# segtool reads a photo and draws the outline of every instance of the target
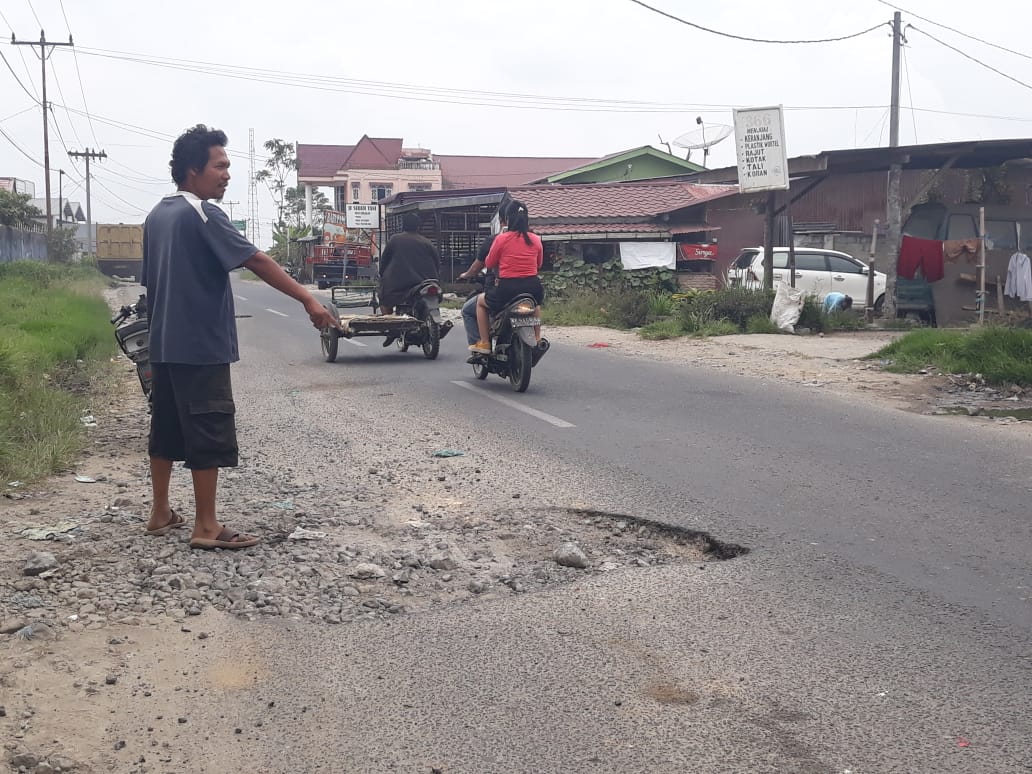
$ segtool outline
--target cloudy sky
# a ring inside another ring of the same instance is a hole
[[[785,105],[789,155],[888,143],[887,108],[889,97],[892,8],[878,0],[726,0],[704,4],[696,0],[649,0],[649,5],[705,27],[743,37],[785,40],[833,38],[882,27],[846,41],[821,44],[768,44],[736,40],[696,29],[650,11],[632,0],[564,0],[336,2],[250,0],[246,2],[103,0],[5,0],[0,7],[0,49],[11,69],[0,62],[0,174],[33,180],[41,197],[43,185],[39,63],[31,48],[5,45],[11,31],[21,40],[38,39],[41,25],[51,40],[75,39],[76,51],[57,49],[48,72],[48,97],[54,104],[50,145],[55,197],[58,167],[64,169],[66,194],[83,201],[83,164],[67,158],[67,149],[103,148],[109,159],[95,165],[94,221],[138,223],[157,198],[170,189],[166,172],[172,138],[197,121],[223,128],[230,138],[235,177],[228,197],[238,218],[247,210],[248,131],[253,127],[260,158],[264,140],[351,144],[363,135],[403,137],[406,144],[449,154],[596,156],[670,139],[696,128],[696,118],[730,125],[732,106]],[[900,0],[908,28],[902,94],[901,141],[905,144],[967,139],[1027,137],[1032,133],[1032,47],[1027,46],[1032,8],[1004,0]],[[709,166],[734,165],[733,139],[712,149]],[[271,199],[263,191],[261,218],[272,219]]]

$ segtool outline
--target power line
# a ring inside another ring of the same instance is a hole
[[[57,71],[52,59],[50,62],[51,72],[63,104],[66,101],[60,81],[57,76]],[[66,113],[73,135],[75,137],[77,145],[84,145],[79,137],[74,123],[66,108]]]
[[[42,23],[33,6],[31,0],[27,0],[30,10],[35,18],[37,23],[42,27]]]
[[[0,119],[0,123],[4,123],[16,117],[25,113],[36,109],[37,105],[33,105],[28,107]]]
[[[8,68],[15,80],[25,93],[35,102],[38,107],[39,103],[38,95],[35,95],[28,90],[22,82],[4,55],[2,51],[0,51],[0,57]]]
[[[305,88],[336,93],[350,93],[434,103],[579,112],[645,113],[694,112],[711,108],[729,110],[739,106],[734,104],[700,104],[541,95],[447,88],[414,84],[348,79],[330,76],[253,68],[204,61],[176,59],[164,57],[157,58],[135,53],[81,47],[83,54],[156,67],[247,81]]]
[[[922,34],[943,46],[988,69],[1028,89],[1032,90],[1032,85],[1018,79],[990,65],[960,49],[947,43],[936,37],[910,24],[909,28]]]
[[[901,50],[904,73],[906,78],[908,94],[912,109],[914,103],[910,76],[906,50],[906,46],[902,46]],[[914,144],[918,144],[918,136],[916,118],[916,112],[911,109],[911,113],[914,135]]]
[[[86,99],[85,91],[80,67],[78,61],[76,48],[72,48],[73,59],[83,101],[83,105],[94,142],[99,145],[100,143],[97,137]],[[63,0],[60,0],[60,6],[65,23],[71,39],[72,34],[67,14],[65,9]]]
[[[935,21],[915,13],[907,9],[886,1],[887,0],[877,0],[877,2],[903,12],[920,20],[955,33],[969,39],[1023,58],[1032,60],[1032,55],[1017,51],[970,34],[950,26]]]
[[[13,146],[30,161],[38,166],[43,167],[43,163],[35,159],[12,139],[1,126],[0,128],[0,134],[7,139],[9,143]]]
[[[883,27],[885,23],[880,23],[870,28],[839,37],[820,39],[783,40],[771,39],[765,39],[742,36],[711,29],[661,10],[647,4],[641,0],[629,0],[632,2],[662,16],[702,31],[719,36],[742,41],[767,44],[816,44],[838,42],[856,38],[874,31]]]

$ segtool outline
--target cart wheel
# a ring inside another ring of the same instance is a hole
[[[437,358],[440,350],[440,327],[433,319],[427,320],[422,348],[426,358],[432,360]]]
[[[326,362],[335,362],[338,354],[339,338],[339,334],[334,330],[329,328],[321,330],[320,337],[322,351],[325,358]]]

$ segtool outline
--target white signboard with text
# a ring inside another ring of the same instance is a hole
[[[789,189],[788,161],[784,133],[783,110],[781,106],[771,107],[734,109],[734,120],[738,173],[740,192],[745,193]]]
[[[374,204],[346,204],[346,224],[348,228],[361,229],[379,229],[380,225],[379,210],[379,206]]]

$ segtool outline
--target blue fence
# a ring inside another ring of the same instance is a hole
[[[45,262],[47,259],[46,235],[39,233],[32,233],[15,229],[7,226],[0,226],[0,263],[4,263],[23,260],[32,260]]]

